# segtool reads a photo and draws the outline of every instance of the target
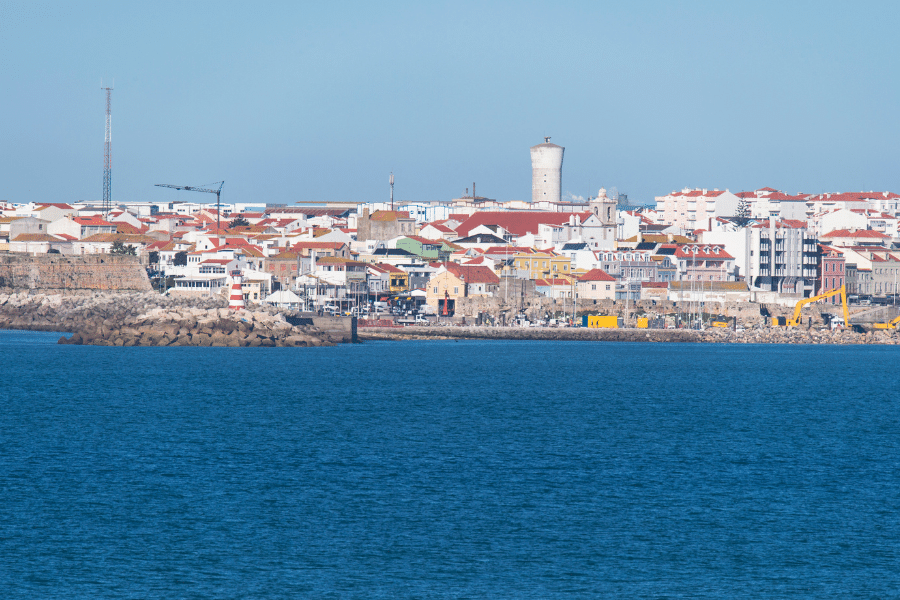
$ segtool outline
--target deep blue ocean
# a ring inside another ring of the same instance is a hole
[[[59,334],[0,331],[0,598],[888,598],[900,596],[900,348],[475,341],[380,342],[324,348],[114,348],[55,345]]]

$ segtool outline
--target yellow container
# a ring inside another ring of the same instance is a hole
[[[636,326],[637,328],[641,328],[644,329],[649,327],[649,319],[646,317],[642,317],[637,319]]]
[[[588,328],[618,328],[618,316],[588,316]]]

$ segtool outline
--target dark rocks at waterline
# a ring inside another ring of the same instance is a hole
[[[225,307],[225,300],[217,297],[197,298],[170,298],[150,293],[98,293],[70,296],[16,293],[0,295],[0,328],[13,329],[72,332],[72,337],[61,337],[58,343],[112,346],[157,346],[300,347],[333,345],[337,343],[353,341],[349,328],[319,328],[313,324],[291,325],[282,311],[269,307],[259,307],[238,311],[231,311]]]

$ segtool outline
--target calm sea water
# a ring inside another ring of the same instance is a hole
[[[900,593],[900,410],[896,348],[445,341],[380,343],[312,349],[120,348],[57,346],[55,334],[0,331],[0,596],[7,598],[751,598],[897,597]]]

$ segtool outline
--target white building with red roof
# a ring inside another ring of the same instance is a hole
[[[827,193],[811,196],[807,199],[808,213],[812,215],[838,209],[872,209],[894,215],[898,215],[898,204],[900,204],[900,196],[891,192],[846,192],[842,193]]]
[[[818,235],[841,229],[867,229],[868,225],[867,210],[854,210],[842,208],[815,214],[808,218],[809,228]]]
[[[453,316],[456,306],[456,301],[462,298],[479,296],[486,297],[492,296],[498,291],[500,280],[493,270],[485,266],[464,266],[448,262],[442,264],[429,280],[426,286],[426,303],[434,309],[438,315],[442,315],[446,306],[447,316]]]
[[[681,245],[677,247],[672,259],[676,267],[676,278],[681,281],[733,281],[734,257],[727,252],[723,244],[709,244],[695,243]]]
[[[539,248],[555,247],[571,241],[584,241],[594,249],[615,247],[615,214],[613,214],[611,222],[607,223],[598,215],[590,211],[575,213],[524,211],[496,212],[485,211],[473,214],[456,228],[461,237],[468,237],[480,227],[498,226],[508,233],[511,245],[525,246]]]
[[[669,225],[675,225],[686,230],[692,230],[706,226],[710,220],[719,217],[729,217],[735,215],[740,199],[734,194],[727,190],[721,190],[695,189],[685,188],[679,192],[674,191],[664,196],[656,197],[656,210],[662,214],[662,223]]]
[[[736,193],[740,200],[746,202],[750,210],[750,216],[755,219],[767,219],[771,217],[784,219],[805,220],[808,215],[808,207],[807,202],[809,194],[790,195],[770,187],[766,187],[753,191]]]
[[[877,231],[862,229],[839,229],[824,234],[820,236],[821,242],[835,246],[883,246],[890,242],[890,237]]]
[[[459,237],[456,230],[440,222],[436,222],[432,223],[429,223],[422,226],[419,233],[422,237],[432,239],[442,239],[446,241],[450,241]]]
[[[614,300],[616,291],[616,279],[612,276],[601,269],[593,269],[578,278],[576,285],[578,299],[586,301],[607,300]]]

